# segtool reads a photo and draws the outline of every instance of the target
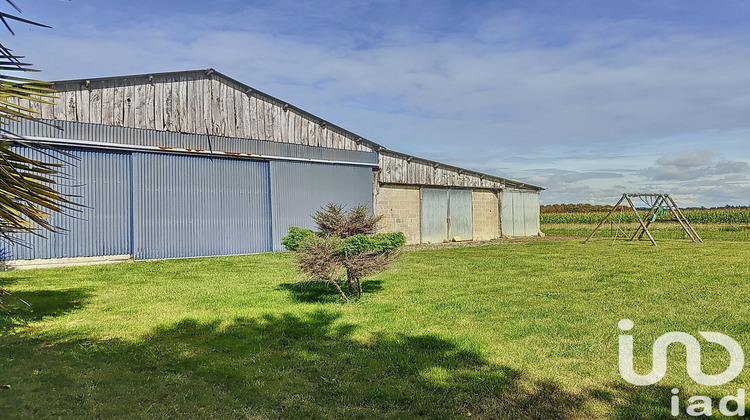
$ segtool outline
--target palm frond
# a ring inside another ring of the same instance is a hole
[[[51,213],[74,209],[78,206],[67,196],[58,191],[59,170],[63,167],[63,160],[45,151],[30,141],[3,127],[10,121],[19,121],[23,119],[35,119],[38,113],[31,104],[36,103],[49,103],[56,98],[55,92],[50,83],[34,79],[15,76],[10,73],[25,73],[37,71],[29,62],[21,61],[25,57],[13,53],[11,49],[0,43],[0,236],[12,242],[22,242],[19,238],[18,233],[29,233],[42,236],[43,231],[56,231],[61,229],[51,222]],[[10,21],[41,27],[49,26],[8,13],[0,12],[0,20],[13,35]],[[40,152],[43,159],[50,158],[49,162],[34,158],[11,148],[14,144]],[[20,14],[20,8],[11,0],[4,0]]]

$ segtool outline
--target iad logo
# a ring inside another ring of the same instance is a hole
[[[633,368],[633,335],[619,335],[619,370],[623,379],[632,384],[640,386],[654,385],[665,376],[667,369],[667,349],[670,344],[675,343],[684,344],[686,351],[686,370],[691,379],[700,385],[711,386],[722,385],[736,378],[741,372],[744,366],[744,352],[738,343],[729,336],[716,332],[698,332],[706,341],[718,344],[725,348],[730,354],[730,364],[724,372],[713,375],[704,374],[701,369],[701,349],[700,344],[694,336],[683,332],[670,332],[659,336],[653,344],[652,359],[652,370],[648,374],[642,375],[636,373]],[[722,414],[729,416],[745,414],[745,394],[744,389],[740,389],[736,396],[728,396],[721,399],[719,405],[719,409]],[[693,416],[705,415],[709,417],[712,413],[712,403],[710,397],[700,396],[695,396],[688,399],[688,403],[694,403],[687,407],[687,414]],[[679,415],[679,390],[673,389],[673,394],[671,407],[673,416]],[[619,320],[618,326],[621,331],[631,331],[635,325],[628,319]],[[733,400],[737,405],[737,409],[730,409],[727,404]]]
[[[714,375],[705,375],[701,369],[701,351],[700,344],[694,336],[683,332],[669,332],[657,338],[653,345],[653,362],[651,372],[645,375],[638,375],[633,369],[633,335],[619,335],[619,370],[622,377],[632,384],[642,386],[655,384],[665,376],[667,369],[667,347],[673,343],[682,343],[686,349],[686,366],[687,372],[691,379],[700,385],[711,386],[722,385],[736,378],[742,371],[744,364],[744,352],[738,343],[729,336],[716,332],[698,332],[706,341],[719,344],[729,351],[730,357],[729,367],[722,373]],[[634,325],[631,320],[623,319],[618,322],[619,329],[623,331],[630,331]]]

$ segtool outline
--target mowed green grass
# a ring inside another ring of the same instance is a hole
[[[11,310],[0,315],[0,385],[11,384],[11,389],[0,389],[0,418],[403,418],[616,418],[668,418],[672,387],[680,389],[683,405],[690,395],[707,395],[716,399],[748,387],[749,369],[724,387],[700,387],[685,374],[683,349],[673,345],[668,376],[655,386],[635,387],[621,380],[617,367],[617,322],[625,317],[635,321],[636,367],[642,374],[650,369],[652,342],[668,331],[719,331],[736,339],[746,351],[750,350],[750,243],[711,241],[701,244],[663,239],[656,248],[645,242],[611,244],[600,238],[584,246],[580,241],[539,242],[406,252],[392,269],[366,281],[362,301],[342,305],[331,288],[300,286],[291,254],[266,254],[247,256],[146,262],[2,273],[0,284],[34,305],[32,311],[10,298]],[[724,370],[729,357],[719,346],[703,342],[703,372],[716,373]]]

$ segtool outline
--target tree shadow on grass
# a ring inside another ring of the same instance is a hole
[[[92,295],[84,289],[77,288],[64,290],[43,290],[14,292],[9,296],[4,296],[3,300],[6,310],[0,310],[0,335],[19,326],[28,324],[29,322],[42,320],[43,318],[59,316],[81,308],[86,300]]]
[[[489,363],[480,355],[436,336],[380,335],[364,342],[351,338],[355,326],[336,324],[337,314],[316,312],[301,318],[289,315],[236,320],[228,325],[187,320],[171,326],[158,329],[137,343],[118,340],[70,339],[46,335],[42,338],[19,334],[0,337],[0,382],[13,385],[10,390],[0,391],[0,410],[6,418],[43,416],[66,418],[102,417],[135,418],[389,418],[505,418],[554,419],[577,418],[583,399],[562,390],[553,383],[533,381],[517,370]]]
[[[565,419],[594,418],[587,406],[591,402],[608,405],[616,419],[635,418],[649,419],[672,418],[664,415],[668,405],[669,388],[657,388],[657,394],[643,394],[643,389],[613,386],[606,389],[571,393],[552,382],[535,379],[516,369],[490,363],[479,354],[432,335],[381,334],[363,342],[352,337],[356,326],[337,323],[338,314],[318,310],[302,317],[287,315],[237,319],[228,324],[185,321],[158,329],[135,343],[121,340],[69,339],[63,335],[35,337],[19,333],[0,338],[0,382],[13,385],[10,390],[0,390],[0,410],[5,418],[53,417],[64,418],[296,418],[332,418],[361,419],[382,418]]]
[[[279,285],[278,289],[288,291],[292,299],[297,302],[312,303],[327,303],[340,302],[343,300],[332,284],[320,282],[298,282],[296,283],[284,283]],[[383,288],[381,280],[362,280],[362,287],[365,294],[378,292]]]

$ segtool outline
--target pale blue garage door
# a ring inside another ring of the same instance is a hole
[[[540,230],[539,195],[537,192],[514,191],[503,191],[501,198],[501,221],[502,233],[512,236],[532,236],[537,235]]]
[[[472,201],[472,191],[467,189],[452,189],[423,187],[421,191],[421,243],[438,243],[457,236],[464,240],[470,240],[473,236]]]

